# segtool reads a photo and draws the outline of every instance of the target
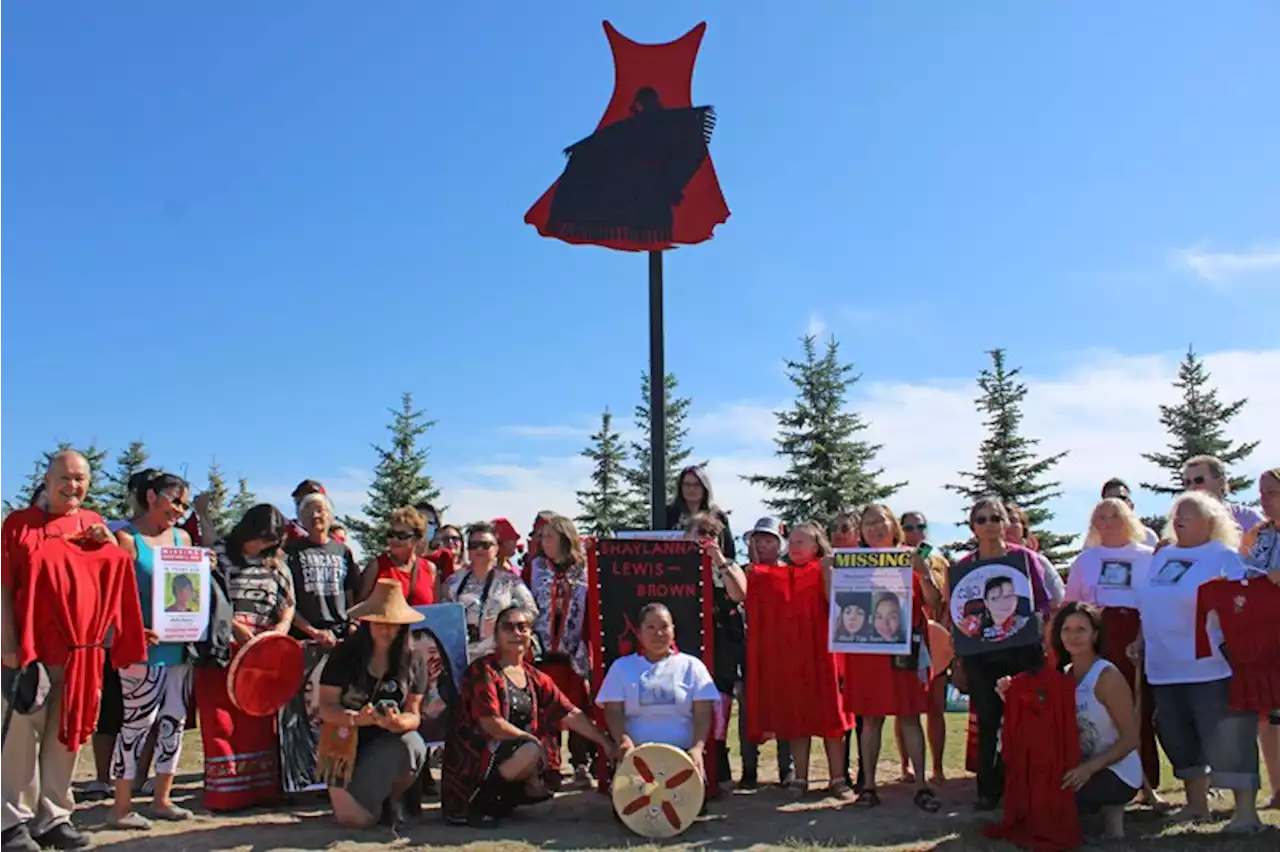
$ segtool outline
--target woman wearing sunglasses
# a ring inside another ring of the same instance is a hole
[[[468,661],[472,662],[494,651],[496,626],[499,613],[511,606],[518,606],[531,613],[537,612],[533,596],[518,574],[504,570],[496,570],[498,542],[495,527],[490,522],[479,522],[468,527],[466,533],[468,564],[451,577],[448,583],[446,600],[463,604],[468,637]]]
[[[424,556],[418,555],[417,550],[425,535],[427,522],[419,512],[409,506],[394,510],[390,515],[386,550],[368,563],[363,572],[359,600],[366,600],[373,592],[379,579],[395,579],[401,584],[407,603],[411,606],[431,605],[435,602],[436,567]]]
[[[996,645],[993,649],[964,657],[962,665],[977,725],[977,810],[988,811],[998,808],[1004,793],[1004,765],[997,748],[1004,707],[996,691],[996,683],[1002,678],[1037,669],[1044,664],[1044,651],[1042,641],[1017,647],[1002,648]],[[1034,552],[1006,540],[1010,520],[1004,505],[997,496],[980,497],[970,510],[969,523],[978,545],[976,550],[957,562],[952,569],[952,576],[961,576],[986,563],[1009,563],[1011,556],[1015,566],[1024,566],[1033,591],[1033,609],[1046,619],[1050,613],[1041,565]]]
[[[569,730],[598,746],[611,761],[618,755],[615,745],[559,689],[548,675],[534,667],[529,660],[535,614],[519,605],[502,607],[495,618],[496,633],[489,652],[471,663],[461,681],[459,716],[446,741],[442,764],[442,811],[446,822],[456,825],[489,825],[521,806],[548,800],[552,795],[545,785],[546,743],[558,738],[558,731]]]

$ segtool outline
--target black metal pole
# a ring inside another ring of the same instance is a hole
[[[650,386],[651,454],[651,513],[652,529],[659,530],[665,527],[666,484],[664,475],[666,466],[665,453],[665,375],[664,352],[663,285],[663,251],[649,251],[649,332],[650,354],[649,379]]]

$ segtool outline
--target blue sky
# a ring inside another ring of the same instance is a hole
[[[306,475],[333,482],[340,508],[355,509],[391,406],[406,389],[435,417],[432,469],[460,514],[526,517],[545,505],[568,511],[583,468],[573,458],[605,404],[628,422],[647,357],[645,259],[542,239],[521,218],[562,167],[561,148],[592,130],[611,93],[612,69],[601,18],[638,41],[667,41],[708,20],[693,96],[720,113],[711,152],[733,216],[712,241],[667,257],[667,362],[695,403],[694,439],[740,526],[759,511],[760,495],[737,482],[737,474],[770,469],[769,413],[791,394],[780,367],[807,329],[836,334],[864,377],[852,402],[872,416],[890,474],[913,481],[903,500],[948,513],[954,508],[938,487],[972,459],[979,431],[968,403],[985,348],[1004,345],[1033,381],[1027,421],[1052,449],[1073,449],[1062,512],[1077,526],[1099,472],[1151,476],[1135,453],[1160,440],[1154,405],[1168,399],[1173,364],[1189,342],[1208,355],[1218,381],[1255,399],[1236,427],[1241,437],[1267,438],[1254,468],[1275,464],[1280,337],[1250,319],[1280,312],[1280,111],[1274,110],[1280,8],[1274,3],[829,3],[802,15],[779,3],[562,3],[508,6],[411,3],[6,3],[2,47],[6,114],[3,351],[3,494],[14,493],[36,453],[58,439],[116,447],[142,437],[162,464],[202,469],[212,457],[275,500]]]

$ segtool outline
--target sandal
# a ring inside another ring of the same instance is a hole
[[[923,811],[930,814],[937,813],[941,808],[941,803],[931,789],[926,787],[918,790],[913,799],[914,804]]]
[[[131,811],[123,817],[117,818],[113,816],[108,818],[107,825],[112,828],[130,830],[148,830],[152,828],[152,821],[136,811]]]
[[[850,784],[842,779],[829,784],[825,792],[828,796],[832,796],[840,798],[846,798],[852,794],[852,788]]]
[[[870,788],[862,791],[853,802],[855,806],[868,809],[880,806],[881,802],[876,789]]]
[[[191,819],[193,815],[193,811],[173,804],[166,807],[153,807],[151,810],[153,818],[168,821],[185,821]]]

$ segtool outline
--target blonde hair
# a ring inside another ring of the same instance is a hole
[[[808,533],[815,541],[819,558],[831,556],[833,551],[830,541],[821,524],[813,521],[809,521],[800,524],[790,530],[788,537],[798,532]]]
[[[1172,522],[1179,507],[1186,503],[1192,503],[1202,518],[1210,521],[1210,540],[1218,541],[1234,551],[1238,550],[1241,541],[1242,531],[1231,515],[1223,502],[1203,492],[1191,491],[1179,495],[1174,501],[1169,513],[1165,529],[1167,534],[1173,536],[1176,543],[1176,532]]]
[[[1113,497],[1103,499],[1096,504],[1090,516],[1089,524],[1083,545],[1085,549],[1101,546],[1101,536],[1097,526],[1096,520],[1099,513],[1105,506],[1115,509],[1120,516],[1128,531],[1128,539],[1130,543],[1141,544],[1146,543],[1146,531],[1141,521],[1136,514],[1125,501]]]

